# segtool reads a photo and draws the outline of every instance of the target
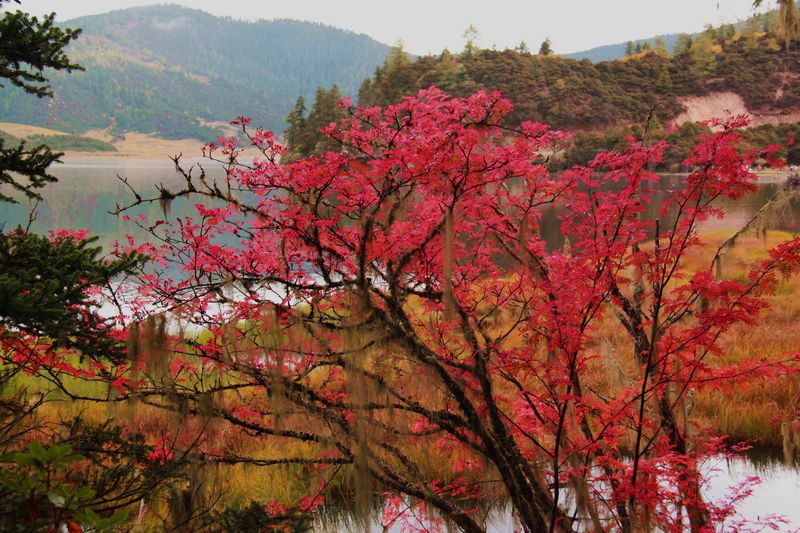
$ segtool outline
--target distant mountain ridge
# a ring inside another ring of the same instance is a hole
[[[662,39],[667,50],[672,55],[682,36],[694,40],[704,32],[695,32],[693,33],[675,33],[658,35],[622,42],[600,46],[563,55],[564,57],[578,60],[587,59],[594,63],[606,61],[611,61],[624,58],[627,54],[628,41],[633,45],[640,44],[648,44],[655,49],[656,39]],[[759,13],[754,13],[745,19],[721,24],[720,28],[727,26],[736,31],[751,31],[757,28],[763,32],[770,28],[774,29],[778,22],[778,11],[774,9]]]
[[[157,134],[167,138],[193,137],[210,138],[216,134],[212,123],[230,120],[238,115],[249,115],[260,125],[279,131],[284,128],[284,120],[298,95],[312,98],[317,88],[337,84],[344,95],[355,95],[362,80],[372,74],[387,54],[389,47],[366,36],[316,23],[285,20],[246,22],[174,5],[158,5],[125,9],[66,21],[63,26],[83,28],[83,34],[68,50],[70,57],[85,67],[86,72],[52,75],[55,97],[51,100],[36,100],[11,87],[0,88],[0,121],[28,123],[73,132],[109,128],[118,135],[128,131]]]
[[[587,59],[594,63],[619,59],[626,56],[626,52],[627,42],[605,45],[585,50],[567,54],[564,54],[564,57],[578,60]],[[631,43],[644,42],[652,43],[658,37],[663,38],[667,50],[672,53],[681,34],[675,33],[651,37],[646,39],[636,39]]]

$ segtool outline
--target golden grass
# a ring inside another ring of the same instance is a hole
[[[748,441],[758,446],[781,448],[780,422],[790,420],[795,416],[800,396],[800,377],[785,376],[773,381],[765,382],[756,380],[737,383],[733,389],[715,390],[711,388],[698,390],[694,414],[701,424],[716,433],[726,435],[734,442]],[[766,297],[769,308],[762,312],[755,325],[736,324],[721,339],[722,354],[709,360],[713,364],[733,364],[748,359],[780,360],[787,353],[800,352],[800,278],[778,280],[774,294]],[[742,235],[733,247],[727,250],[722,260],[722,276],[744,281],[752,263],[768,258],[767,250],[792,236],[785,232],[771,231],[764,237],[758,237],[752,232]],[[703,236],[708,245],[687,254],[684,267],[690,272],[708,268],[714,252],[733,233],[729,230],[720,229],[706,232]],[[625,334],[613,321],[605,320],[597,336],[607,339],[615,354],[616,358],[624,366],[631,356]],[[607,385],[612,387],[611,380],[606,380]]]
[[[182,154],[187,157],[201,157],[203,141],[196,139],[182,139],[176,140],[162,139],[150,134],[138,133],[126,133],[123,139],[116,139],[109,134],[108,130],[92,130],[82,134],[88,137],[112,143],[118,152],[87,152],[65,151],[65,157],[66,161],[73,158],[116,157],[164,158],[177,154]],[[67,135],[68,133],[53,129],[24,124],[0,122],[0,130],[21,138],[27,138],[32,135]],[[228,135],[233,133],[230,126],[217,122],[209,124],[215,127],[222,127]]]

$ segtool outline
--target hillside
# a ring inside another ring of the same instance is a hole
[[[629,48],[643,47],[653,49],[657,48],[659,40],[663,41],[665,49],[670,53],[674,53],[675,49],[680,47],[688,40],[694,40],[703,36],[702,32],[692,34],[682,33],[676,33],[650,37],[626,42],[604,45],[585,50],[562,55],[563,57],[578,60],[587,59],[594,63],[625,58],[629,53]],[[737,22],[721,25],[716,31],[729,32],[744,34],[758,32],[770,32],[775,31],[780,23],[777,10],[772,9],[761,13],[756,13],[745,19]]]
[[[676,147],[667,154],[665,166],[675,169],[684,158],[694,136],[705,128],[702,122],[735,114],[749,114],[755,127],[746,134],[754,146],[787,142],[787,133],[796,136],[800,110],[800,43],[783,43],[774,33],[758,31],[752,26],[741,32],[731,25],[706,29],[702,34],[678,40],[673,55],[663,46],[628,55],[622,59],[593,63],[587,59],[577,60],[554,55],[533,55],[525,51],[473,49],[459,54],[444,53],[412,60],[393,47],[386,60],[359,89],[359,104],[367,106],[386,106],[433,84],[451,95],[466,96],[479,89],[500,90],[515,106],[506,119],[512,126],[526,120],[546,123],[557,129],[577,132],[564,155],[552,164],[575,164],[600,150],[624,148],[630,135],[640,136],[647,122],[648,138],[665,137]],[[331,149],[330,143],[320,138],[319,128],[337,118],[332,96],[322,90],[306,117],[301,101],[288,118],[287,141],[291,158]],[[791,164],[800,164],[800,151],[784,148],[781,153]]]
[[[766,33],[741,34],[724,29],[710,29],[672,54],[651,51],[597,64],[556,56],[542,56],[511,50],[482,50],[456,55],[447,53],[420,58],[416,61],[386,61],[361,87],[358,100],[365,105],[386,105],[433,84],[453,94],[466,95],[480,88],[501,90],[515,105],[510,121],[535,120],[566,130],[597,130],[619,125],[641,123],[652,113],[659,122],[665,124],[692,110],[707,106],[709,114],[695,113],[685,119],[696,121],[718,116],[726,108],[714,109],[712,97],[722,94],[735,95],[738,108],[754,115],[762,124],[794,121],[800,108],[800,50],[794,45],[785,50],[773,35]]]
[[[627,54],[628,42],[623,42],[595,47],[590,49],[562,55],[566,58],[579,60],[586,59],[594,63],[605,61],[609,61],[624,58]],[[673,52],[681,34],[670,34],[666,35],[633,41],[632,40],[631,45],[649,43],[655,49],[655,42],[657,38],[663,39],[667,50],[671,53]]]
[[[154,133],[164,138],[211,137],[216,131],[206,123],[230,120],[238,115],[247,115],[270,129],[283,130],[285,118],[298,95],[313,96],[317,87],[337,84],[345,95],[355,95],[360,83],[385,57],[388,47],[366,36],[314,23],[287,20],[248,22],[213,16],[198,10],[167,5],[133,8],[66,21],[63,26],[83,28],[83,34],[68,50],[70,57],[85,66],[85,73],[51,74],[55,96],[52,100],[36,100],[8,86],[0,90],[0,121],[34,124],[71,132],[110,128],[115,135],[127,132]]]

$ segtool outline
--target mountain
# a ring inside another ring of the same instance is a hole
[[[778,10],[774,9],[759,13],[755,13],[743,20],[720,25],[718,29],[728,32],[751,33],[755,31],[774,31],[779,23],[779,17]],[[586,50],[563,55],[563,57],[580,60],[587,59],[594,63],[621,59],[628,55],[628,42],[624,42],[596,47]],[[702,36],[704,32],[678,33],[668,34],[629,41],[634,47],[638,45],[656,49],[657,40],[662,39],[668,52],[673,53],[682,38],[693,40]],[[708,25],[706,31],[713,27]]]
[[[542,122],[560,130],[575,132],[568,155],[552,163],[571,164],[604,149],[623,149],[629,135],[666,138],[682,148],[667,155],[668,168],[678,168],[691,145],[685,142],[706,129],[705,121],[736,115],[749,115],[754,127],[747,131],[747,141],[752,147],[786,143],[789,136],[800,137],[800,42],[787,43],[769,26],[751,23],[739,29],[732,25],[710,27],[695,36],[681,35],[671,55],[666,46],[643,46],[620,59],[595,63],[552,55],[536,55],[520,50],[469,49],[459,54],[445,53],[410,59],[392,49],[383,64],[360,87],[358,101],[362,106],[386,106],[433,85],[454,96],[467,96],[478,90],[498,90],[514,105],[505,122],[512,127],[524,121]],[[319,135],[320,123],[315,117],[330,117],[337,110],[323,90],[307,115],[293,111],[286,136],[290,157],[300,157],[331,148]],[[800,149],[785,148],[779,153],[793,164],[800,164]]]
[[[250,116],[255,123],[277,131],[283,130],[285,118],[299,95],[312,99],[317,87],[337,84],[344,95],[354,95],[363,79],[370,75],[387,54],[388,47],[366,36],[315,23],[286,20],[250,22],[213,16],[202,11],[171,5],[159,5],[126,9],[65,21],[63,26],[83,28],[83,34],[68,50],[69,57],[86,67],[84,72],[50,75],[55,96],[52,100],[37,100],[9,86],[0,90],[0,121],[27,123],[73,132],[107,128],[118,135],[128,132],[154,133],[166,138],[196,137],[207,139],[215,135],[215,122],[228,121],[239,115]]]
[[[384,106],[434,84],[450,94],[463,96],[480,89],[500,90],[515,106],[508,118],[513,124],[525,120],[539,121],[564,130],[600,130],[621,125],[641,124],[650,117],[665,125],[669,122],[700,121],[714,116],[723,117],[730,112],[750,114],[756,124],[796,122],[800,116],[800,48],[791,42],[787,48],[777,34],[752,26],[742,32],[727,24],[718,28],[709,27],[703,33],[681,39],[673,54],[664,47],[651,47],[617,60],[594,63],[552,55],[535,55],[514,50],[473,50],[465,53],[422,57],[414,61],[385,61],[372,78],[365,81],[359,92],[359,104]]]
[[[626,56],[627,48],[628,44],[627,43],[621,43],[605,45],[578,52],[567,54],[563,57],[578,60],[587,59],[594,63],[613,60],[620,59]],[[674,51],[677,42],[681,34],[675,34],[657,36],[663,38],[666,48],[670,53]],[[641,39],[632,42],[632,44],[641,43],[654,43],[657,37],[651,37],[653,38]]]

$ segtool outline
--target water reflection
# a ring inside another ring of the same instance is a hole
[[[748,451],[741,458],[717,460],[706,466],[714,469],[706,494],[710,500],[718,500],[725,497],[731,487],[743,482],[752,476],[757,476],[761,481],[753,490],[751,495],[737,505],[737,509],[741,517],[753,521],[765,520],[768,515],[778,515],[788,520],[785,531],[795,531],[800,525],[800,508],[797,504],[800,493],[800,470],[786,466],[780,458],[780,450],[761,449]]]
[[[108,158],[70,159],[66,163],[52,167],[52,172],[59,181],[44,188],[41,192],[43,200],[36,209],[36,219],[32,226],[32,231],[41,232],[62,228],[71,229],[87,229],[91,235],[99,236],[99,244],[106,248],[113,242],[123,240],[128,233],[138,239],[146,239],[146,233],[130,222],[108,213],[118,205],[125,205],[133,200],[132,193],[116,176],[126,177],[134,188],[143,192],[154,192],[156,185],[163,183],[176,189],[184,180],[175,173],[174,164],[168,159]],[[20,204],[0,204],[0,222],[6,229],[27,224],[32,203],[23,200]],[[142,213],[149,220],[163,218],[160,207],[154,203],[131,212],[132,217]],[[193,214],[192,204],[186,201],[175,201],[171,207],[172,215],[179,216]],[[221,177],[225,174],[218,165],[202,163],[211,177]],[[185,165],[196,164],[201,161],[186,159]]]
[[[710,480],[703,493],[709,502],[727,501],[731,488],[756,476],[762,481],[754,486],[750,495],[738,504],[738,515],[729,521],[744,519],[755,524],[768,519],[769,515],[777,515],[786,520],[785,531],[795,531],[800,524],[800,508],[797,504],[797,497],[800,492],[800,470],[787,468],[779,458],[781,450],[763,449],[752,449],[739,458],[715,458],[707,461],[703,468]],[[369,533],[402,533],[411,530],[447,531],[446,525],[433,516],[433,520],[407,510],[403,517],[392,519],[382,519],[383,509],[376,501],[373,515],[366,525],[354,517],[354,512],[345,503],[324,507],[320,510],[314,530],[318,532],[348,533],[354,531],[365,531]],[[476,512],[485,517],[486,533],[503,533],[522,530],[507,502],[494,502],[490,505],[485,502]],[[458,531],[453,525],[452,531]]]
[[[54,167],[52,172],[60,180],[41,191],[44,200],[37,209],[37,218],[31,229],[40,232],[60,228],[89,230],[90,234],[99,236],[99,243],[105,247],[118,240],[123,240],[128,233],[139,239],[146,239],[146,233],[131,223],[108,213],[118,205],[124,205],[132,200],[132,193],[116,176],[127,177],[131,185],[139,191],[153,192],[156,185],[162,183],[174,188],[183,184],[183,179],[176,174],[173,163],[168,158],[154,159],[124,158],[69,159],[66,163]],[[708,229],[740,227],[782,187],[784,176],[773,176],[760,183],[757,191],[737,201],[723,199],[718,204],[726,213],[725,220],[711,220],[705,224]],[[770,214],[769,228],[800,233],[800,197],[795,196]],[[7,228],[27,224],[30,205],[23,201],[20,205],[0,204],[0,223]],[[559,233],[556,208],[545,208],[543,214],[542,235],[551,246],[557,246],[562,239]],[[667,174],[657,186],[649,216],[653,218],[670,189],[677,186],[682,177]],[[185,159],[185,165],[202,164],[210,178],[221,178],[225,174],[220,165],[200,160]],[[172,215],[193,215],[195,199],[189,201],[178,199],[171,206]],[[143,207],[132,216],[142,212],[150,221],[164,217],[156,204]]]

